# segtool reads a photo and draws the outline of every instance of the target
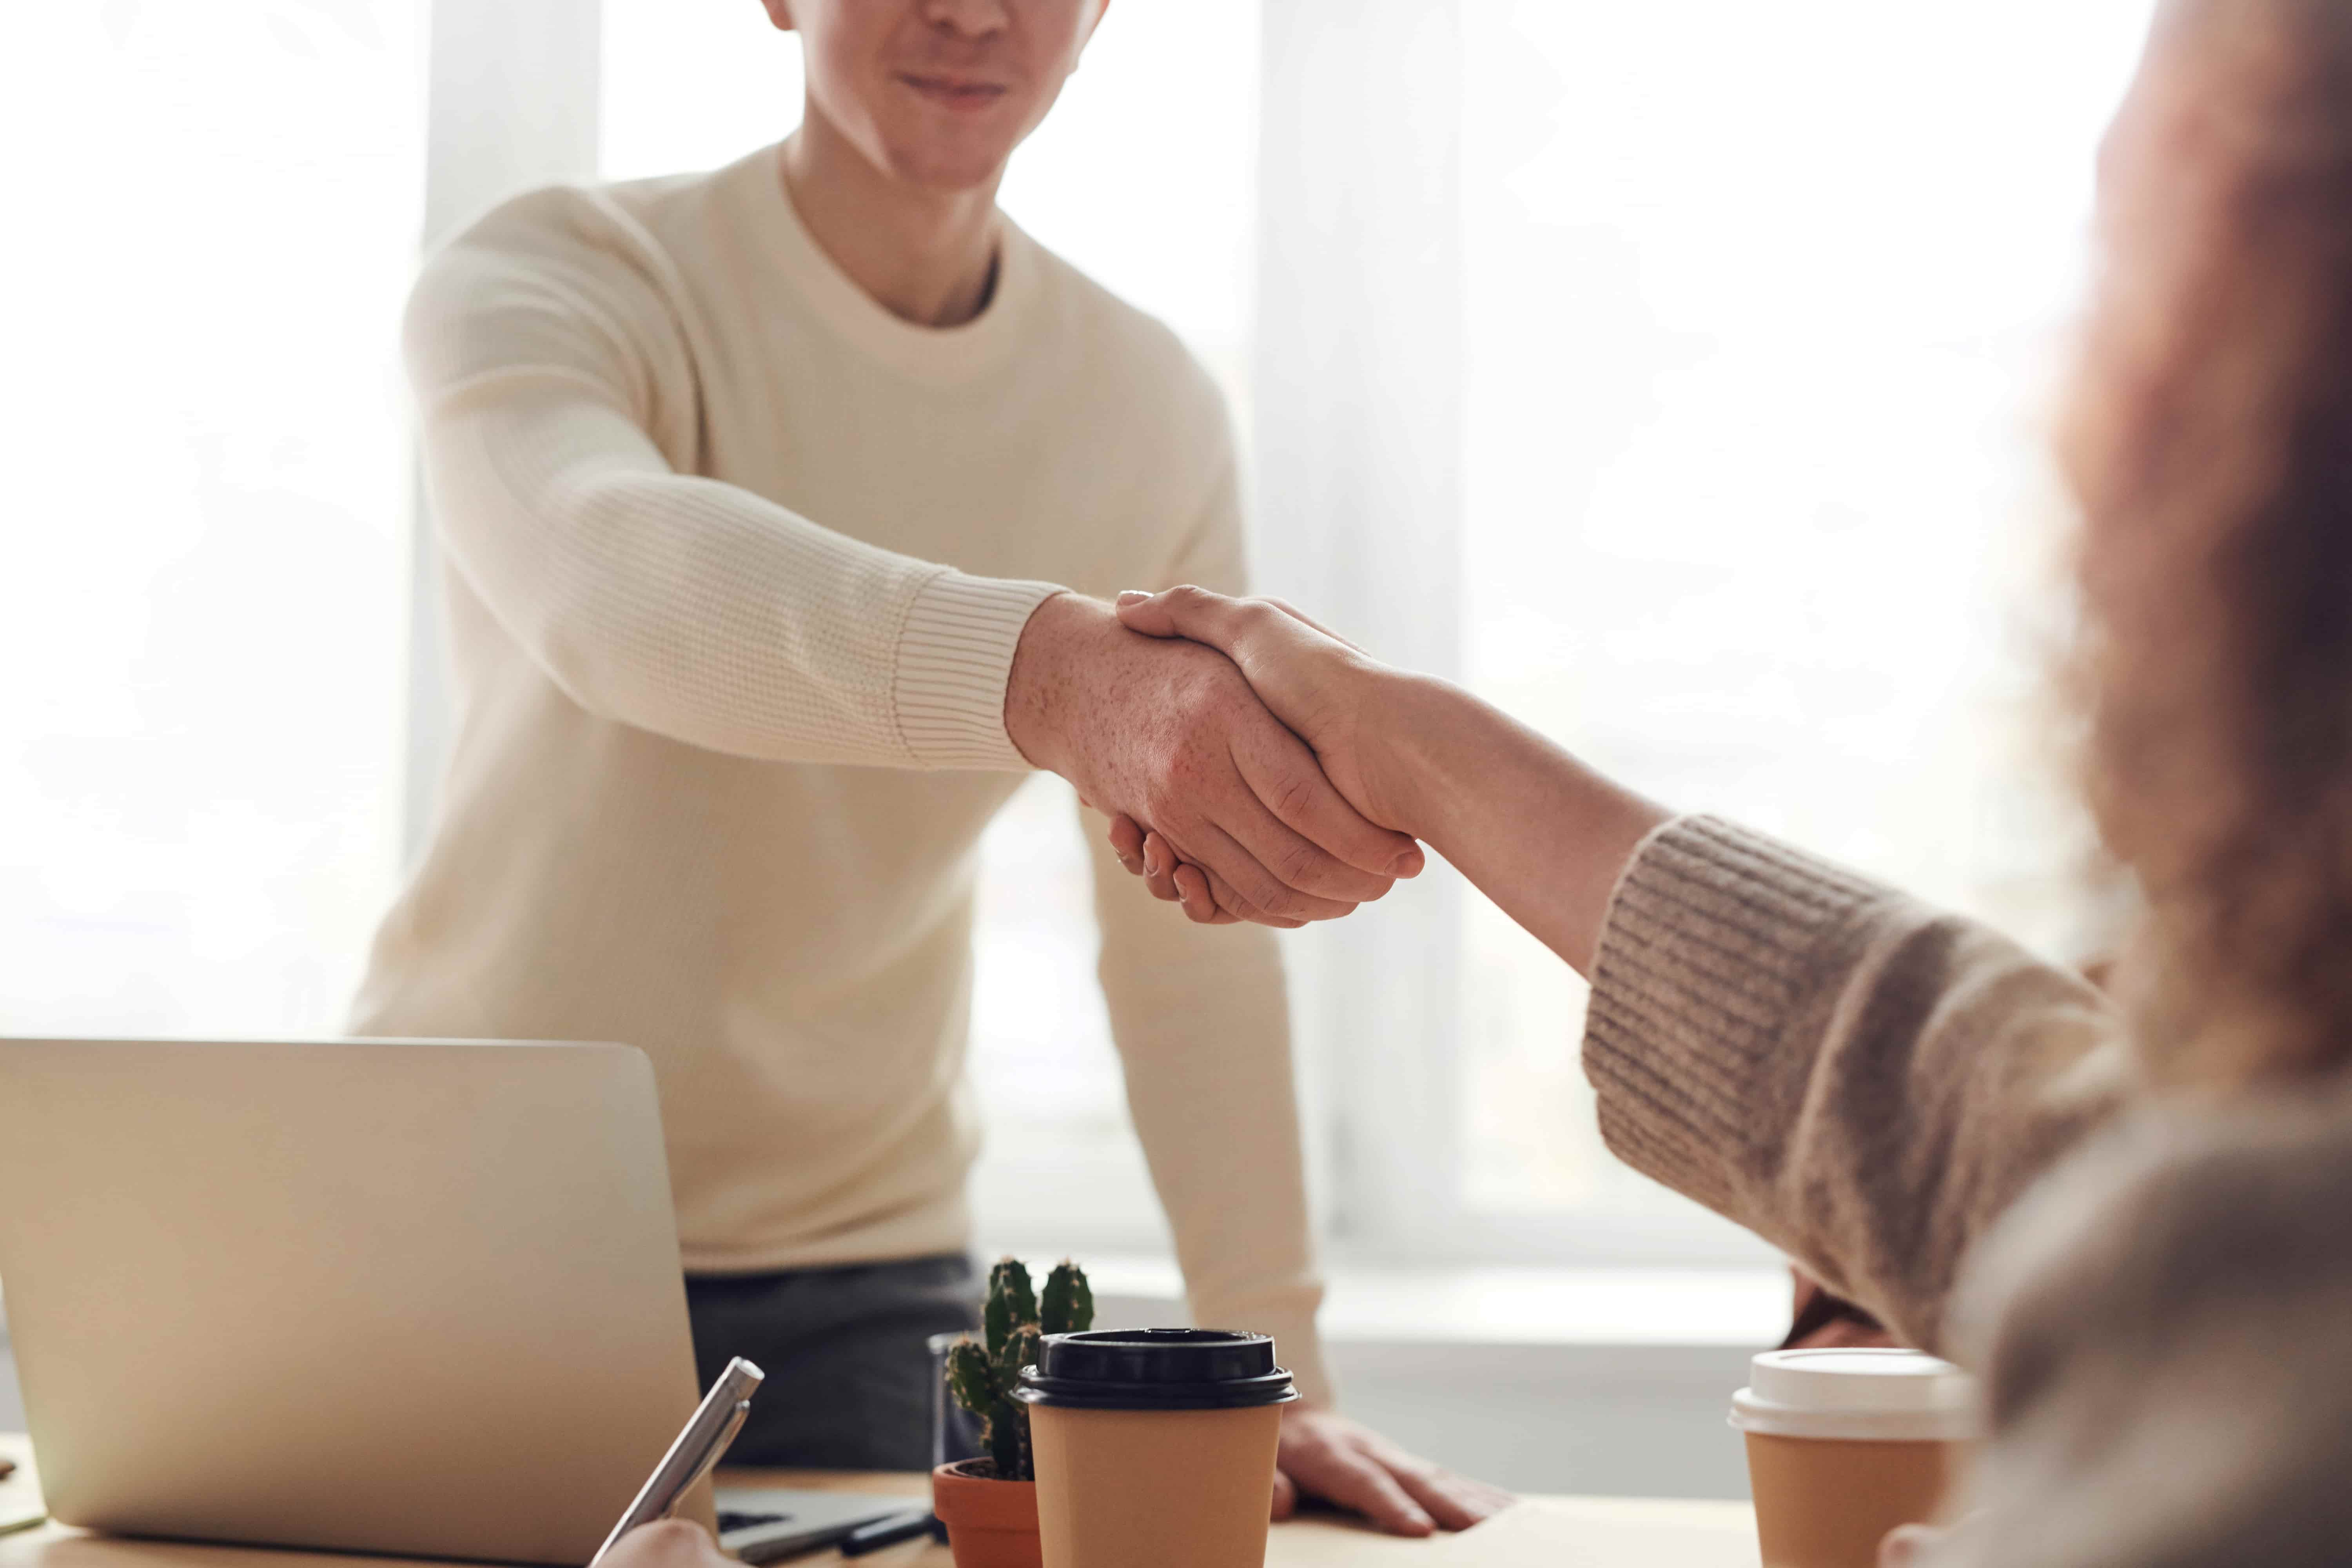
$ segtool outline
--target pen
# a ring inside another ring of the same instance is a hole
[[[914,1510],[873,1521],[856,1530],[839,1542],[839,1553],[845,1557],[860,1556],[929,1532],[934,1521],[929,1510]]]
[[[597,1568],[619,1540],[634,1528],[668,1516],[682,1495],[714,1467],[740,1428],[764,1373],[753,1363],[739,1356],[731,1360],[591,1561],[588,1568]]]

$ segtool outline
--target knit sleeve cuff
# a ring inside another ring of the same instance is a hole
[[[1197,1325],[1270,1335],[1275,1340],[1276,1363],[1290,1373],[1304,1402],[1328,1407],[1335,1402],[1335,1388],[1327,1365],[1316,1319],[1320,1292],[1316,1290],[1309,1300],[1229,1311],[1211,1303],[1193,1302],[1192,1316]]]
[[[1023,630],[1038,605],[1065,589],[1049,583],[974,577],[949,569],[928,581],[910,604],[898,636],[893,700],[899,733],[917,766],[937,769],[1020,771],[1030,767],[1006,732],[1003,711],[1009,670]]]
[[[1827,1029],[1826,1012],[1868,947],[1872,911],[1901,895],[1758,834],[1713,818],[1694,816],[1666,823],[1639,847],[1612,896],[1597,954],[1583,1046],[1585,1071],[1596,1089],[1601,1130],[1610,1149],[1638,1170],[1721,1213],[1739,1218],[1735,1172],[1753,1166],[1749,1146],[1779,1135],[1758,1108],[1782,1102],[1776,1079],[1807,1071],[1811,1053],[1787,1043]]]

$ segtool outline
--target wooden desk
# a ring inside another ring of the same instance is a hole
[[[1549,1568],[1754,1568],[1758,1562],[1752,1512],[1744,1503],[1584,1498],[1531,1499],[1528,1503],[1559,1529],[1567,1546],[1548,1552]],[[346,1555],[178,1543],[96,1536],[53,1524],[0,1539],[0,1568],[357,1568],[382,1560]],[[1479,1532],[1419,1542],[1391,1539],[1334,1518],[1321,1516],[1275,1527],[1270,1537],[1266,1568],[1381,1568],[1384,1565],[1475,1564]],[[858,1491],[918,1499],[928,1497],[927,1476],[735,1469],[721,1473],[728,1483]],[[856,1560],[874,1568],[950,1568],[947,1548],[919,1540]],[[0,1452],[24,1467],[0,1485],[0,1496],[32,1485],[30,1444],[20,1435],[0,1434]],[[788,1561],[824,1565],[844,1560],[826,1552]],[[1485,1529],[1502,1529],[1512,1518],[1507,1515]]]

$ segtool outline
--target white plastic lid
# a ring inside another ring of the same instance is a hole
[[[1916,1351],[1869,1348],[1768,1351],[1752,1358],[1751,1385],[1736,1393],[1729,1419],[1733,1426],[1752,1433],[1811,1438],[1893,1441],[1964,1441],[1977,1436],[1979,1426],[1975,1380],[1955,1365]]]

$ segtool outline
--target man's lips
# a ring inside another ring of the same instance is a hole
[[[952,77],[913,73],[898,73],[898,79],[929,100],[953,110],[974,110],[991,107],[1002,100],[1009,90],[1003,84]]]

